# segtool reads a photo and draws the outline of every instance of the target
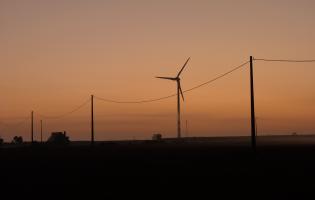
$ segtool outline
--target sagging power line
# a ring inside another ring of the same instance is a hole
[[[302,60],[280,59],[274,59],[254,58],[251,56],[249,61],[247,61],[231,70],[224,73],[214,78],[184,91],[180,91],[181,94],[192,91],[196,89],[209,84],[226,76],[250,63],[250,80],[251,112],[251,126],[252,146],[255,151],[256,148],[256,131],[257,127],[256,124],[254,100],[254,92],[253,87],[254,89],[253,72],[253,61],[279,62],[293,62],[298,63],[315,62],[315,60]],[[147,103],[159,101],[173,97],[177,95],[177,94],[170,95],[158,98],[144,100],[138,101],[120,101],[109,99],[98,97],[91,94],[91,99],[89,99],[74,109],[61,115],[55,116],[50,116],[39,114],[38,115],[45,119],[58,119],[64,117],[73,113],[81,109],[91,101],[91,141],[93,145],[94,139],[94,112],[93,99],[95,98],[102,101],[112,103],[136,104],[143,103]],[[33,126],[33,115],[32,113],[31,126]],[[18,123],[24,123],[27,119],[26,119]],[[33,139],[33,127],[32,129],[32,141]],[[5,123],[0,122],[1,124]],[[186,63],[187,65],[187,60]]]
[[[6,127],[16,127],[21,125],[30,119],[28,118],[30,117],[22,117],[24,118],[20,117],[22,118],[15,118],[18,119],[22,119],[18,122],[14,123],[8,123],[1,121],[0,120],[0,124],[1,124]],[[10,120],[12,120],[11,118]]]
[[[90,99],[87,99],[89,100],[83,101],[85,102],[81,104],[72,110],[60,115],[52,116],[43,115],[37,112],[35,113],[44,119],[59,119],[69,115],[79,110],[85,106],[90,102]]]
[[[315,60],[297,60],[281,59],[269,59],[257,58],[253,58],[253,60],[260,61],[275,62],[315,62]]]
[[[101,98],[103,97],[93,96],[97,99],[106,102],[110,103],[129,104],[134,104],[149,103],[163,100],[177,96],[177,94],[172,94],[170,95],[158,98],[154,98],[145,100],[133,101],[120,101],[111,99]],[[247,61],[242,64],[238,66],[233,68],[230,70],[211,79],[207,81],[197,85],[189,89],[185,90],[183,90],[183,93],[186,93],[199,88],[203,86],[207,85],[230,74],[235,71],[243,67],[250,62],[248,61]]]

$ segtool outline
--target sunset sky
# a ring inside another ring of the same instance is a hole
[[[103,98],[126,101],[142,100],[170,95],[176,92],[176,83],[154,78],[156,76],[175,76],[188,57],[191,59],[182,75],[182,85],[184,90],[211,79],[247,61],[251,55],[257,58],[282,59],[315,59],[315,0],[238,0],[162,0],[156,1],[134,0],[27,0],[0,0],[0,86],[1,96],[0,119],[0,136],[9,142],[15,135],[21,135],[26,140],[30,140],[30,122],[29,117],[32,109],[35,113],[35,139],[39,141],[39,120],[44,119],[44,140],[53,131],[67,131],[71,140],[88,140],[90,136],[90,104],[76,112],[59,119],[46,119],[39,115],[56,116],[69,112],[89,99],[91,94]],[[306,134],[315,133],[315,78],[315,63],[286,63],[254,61],[256,110],[258,125],[258,134],[290,134],[294,132]],[[247,66],[211,84],[185,94],[185,101],[182,105],[183,136],[186,136],[185,120],[188,120],[188,136],[205,136],[250,135],[249,70]],[[165,137],[176,137],[176,97],[157,102],[144,104],[115,104],[95,100],[95,136],[97,140],[142,139],[150,139],[153,133],[161,133]]]

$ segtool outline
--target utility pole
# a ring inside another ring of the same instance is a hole
[[[43,141],[43,139],[42,135],[43,131],[42,124],[42,120],[40,120],[40,126],[41,140],[41,144]]]
[[[188,120],[186,120],[186,137],[188,137]]]
[[[91,95],[91,145],[94,145],[94,95]]]
[[[31,142],[33,145],[34,139],[34,111],[31,111]]]
[[[255,135],[257,138],[258,132],[258,125],[257,121],[258,123],[258,118],[256,116],[255,121],[255,127],[256,125],[255,130]]]
[[[253,71],[253,58],[254,57],[250,56],[250,91],[251,109],[251,138],[252,148],[255,153],[256,151],[256,130],[255,113],[254,96],[254,88]]]

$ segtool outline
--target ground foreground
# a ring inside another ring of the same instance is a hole
[[[92,147],[87,144],[74,144],[67,146],[58,146],[36,145],[20,147],[3,147],[0,152],[1,160],[1,185],[2,191],[20,191],[24,194],[32,195],[41,193],[58,196],[69,195],[78,195],[87,196],[92,195],[113,196],[118,197],[122,195],[127,195],[131,197],[145,196],[149,199],[154,196],[173,195],[177,197],[190,196],[199,199],[206,197],[249,197],[253,199],[285,199],[289,198],[300,199],[307,197],[314,200],[315,194],[315,136],[282,136],[280,137],[258,137],[257,150],[255,155],[250,147],[249,138],[245,137],[233,138],[193,138],[181,140],[148,141],[98,142]]]

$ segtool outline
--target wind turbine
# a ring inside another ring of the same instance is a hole
[[[161,79],[165,79],[169,80],[176,81],[177,85],[177,130],[178,138],[181,138],[181,127],[180,110],[180,95],[182,98],[184,102],[184,97],[183,92],[181,87],[180,76],[187,64],[190,59],[190,57],[189,57],[179,72],[176,77],[155,77]]]

